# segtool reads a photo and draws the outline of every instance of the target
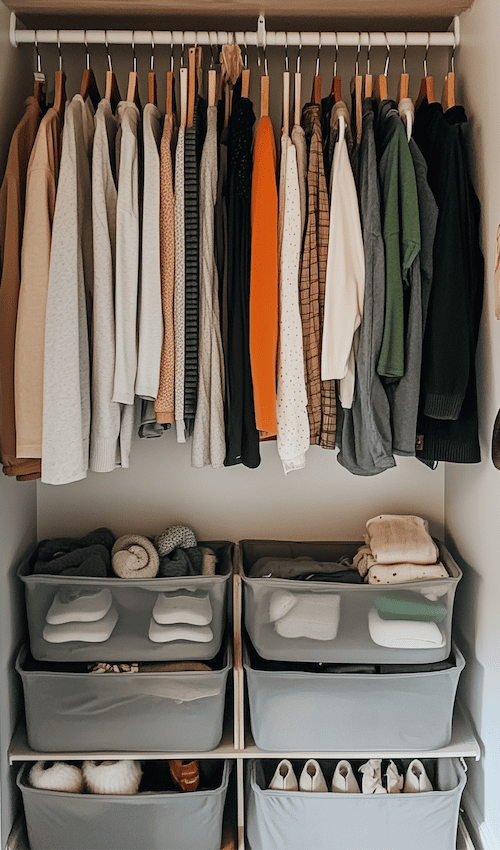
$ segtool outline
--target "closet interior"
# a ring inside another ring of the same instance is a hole
[[[84,86],[95,106],[105,89],[116,99],[119,91],[138,105],[157,103],[162,114],[185,104],[188,114],[194,103],[183,96],[184,80],[196,73],[194,47],[201,48],[204,93],[214,104],[214,71],[222,44],[239,43],[243,60],[242,94],[247,92],[257,114],[270,115],[278,145],[281,127],[290,128],[300,111],[294,95],[303,103],[341,89],[349,110],[361,110],[360,87],[373,88],[378,98],[411,96],[417,102],[421,82],[430,101],[429,78],[433,77],[437,100],[453,98],[456,51],[460,43],[459,18],[452,19],[465,6],[443,1],[431,4],[400,3],[397,15],[391,4],[377,3],[376,27],[350,4],[340,5],[331,19],[329,6],[318,1],[305,11],[302,2],[291,3],[285,20],[277,3],[269,4],[255,26],[222,3],[215,3],[210,17],[200,19],[199,11],[174,2],[166,20],[161,4],[149,3],[148,16],[133,20],[120,3],[89,3],[84,17],[66,2],[37,4],[36,10],[19,0],[11,1],[10,39],[44,79],[49,99],[75,94]],[[416,514],[428,518],[433,536],[444,538],[444,463],[432,471],[411,457],[399,457],[388,481],[378,475],[369,490],[317,446],[308,452],[306,480],[290,481],[302,472],[293,471],[285,478],[275,444],[261,443],[262,466],[258,471],[239,468],[202,470],[192,468],[188,443],[177,444],[172,430],[151,441],[133,437],[130,468],[103,476],[90,472],[88,477],[61,488],[37,483],[37,531],[23,534],[23,546],[16,546],[17,556],[28,542],[67,535],[80,536],[99,526],[110,525],[117,537],[132,531],[151,536],[171,520],[195,525],[198,539],[240,541],[247,537],[298,540],[359,540],[366,518],[377,513]],[[221,635],[216,674],[225,680],[216,716],[223,716],[222,737],[213,749],[192,747],[134,746],[132,732],[129,746],[55,749],[30,747],[18,708],[12,712],[19,719],[7,750],[11,784],[20,763],[32,764],[39,760],[130,759],[159,763],[174,759],[205,761],[213,769],[217,788],[228,788],[223,847],[244,849],[249,800],[252,820],[270,817],[262,791],[278,761],[288,757],[298,765],[313,755],[330,771],[338,759],[402,758],[405,766],[414,757],[441,762],[445,785],[454,782],[448,774],[454,759],[463,772],[466,759],[479,761],[482,751],[467,708],[456,706],[449,744],[433,747],[343,747],[310,749],[281,746],[257,746],[250,724],[249,677],[258,672],[243,621],[251,608],[250,589],[245,597],[244,544],[235,547],[231,566],[226,572],[227,634]],[[25,850],[19,820],[5,846],[11,850]],[[25,603],[16,585],[15,604],[22,618]],[[412,117],[408,114],[403,125],[410,136]],[[469,840],[461,820],[459,841]],[[20,705],[18,681],[11,690]],[[17,668],[22,671],[25,660],[21,652]],[[18,488],[36,486],[10,482]]]

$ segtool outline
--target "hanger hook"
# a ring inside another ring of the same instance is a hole
[[[300,73],[301,55],[302,46],[301,33],[299,32],[298,34],[299,38],[299,42],[297,55],[296,62],[296,73]]]
[[[337,74],[337,69],[338,49],[339,49],[338,42],[338,35],[336,31],[335,33],[335,44],[334,65],[334,75],[336,78]]]
[[[370,53],[371,51],[371,36],[370,32],[367,33],[368,39],[367,50],[367,54],[366,71],[367,75],[370,75],[371,65]]]
[[[243,40],[244,52],[243,56],[244,68],[248,70],[248,46],[246,36],[246,32],[244,32],[243,35]]]
[[[387,51],[385,64],[384,69],[384,74],[387,78],[389,66],[390,60],[390,50],[391,50],[389,42],[386,31],[384,34],[386,43],[386,49]]]
[[[284,56],[285,64],[285,72],[289,72],[289,65],[288,44],[288,34],[289,33],[285,32],[285,58]]]
[[[321,32],[318,32],[318,47],[316,59],[316,64],[315,75],[319,77],[320,65],[320,52],[322,44],[321,41]]]
[[[105,37],[105,45],[107,53],[108,67],[109,71],[112,72],[112,62],[110,53],[109,48],[108,38],[108,34],[107,30],[104,31]]]
[[[42,73],[41,58],[41,57],[38,44],[38,30],[35,30],[34,40],[34,44],[36,52],[37,60],[37,73]]]
[[[170,71],[173,72],[174,68],[174,56],[173,31],[170,31]]]
[[[180,62],[180,67],[184,67],[185,61],[185,33],[186,32],[182,31],[181,51]]]
[[[132,36],[131,45],[133,53],[133,72],[137,72],[137,59],[135,45],[135,31],[132,31]]]
[[[361,48],[361,32],[358,32],[358,41],[356,57],[355,66],[355,76],[359,76],[359,60]]]
[[[405,32],[405,36],[404,49],[402,59],[402,70],[403,74],[406,74],[406,67],[407,69],[406,60],[406,56],[408,44],[407,41],[407,32]]]
[[[456,34],[454,29],[453,34],[453,43],[450,60],[450,67],[449,69],[451,73],[454,73],[455,67],[455,62],[456,40]]]
[[[59,59],[59,71],[62,71],[63,64],[62,59],[62,55],[60,37],[60,32],[61,31],[57,30],[57,43]]]
[[[428,72],[427,63],[427,58],[429,50],[430,42],[430,32],[428,32],[427,36],[427,40],[424,58],[423,62],[424,76],[425,77],[429,76],[428,75],[427,70]]]
[[[150,67],[150,71],[153,72],[154,70],[154,58],[155,46],[154,33],[152,29],[151,31],[151,48]]]
[[[85,30],[84,33],[84,42],[86,53],[86,69],[90,71],[90,56],[87,37],[87,30]]]

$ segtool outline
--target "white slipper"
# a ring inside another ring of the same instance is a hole
[[[118,612],[113,604],[104,617],[97,621],[87,622],[71,622],[54,625],[47,623],[44,628],[43,633],[43,639],[51,643],[59,643],[72,642],[76,641],[90,643],[95,643],[107,641],[115,628],[118,618]]]
[[[193,642],[207,643],[214,639],[212,629],[208,626],[195,626],[188,624],[180,623],[168,625],[161,625],[152,617],[150,622],[149,631],[149,639],[154,642],[161,643],[170,642],[178,640]]]
[[[397,768],[393,760],[390,760],[390,762],[386,772],[386,785],[388,794],[400,793],[403,789],[404,779],[399,773]]]
[[[46,616],[47,624],[56,625],[72,622],[92,622],[102,619],[110,609],[113,599],[110,591],[107,587],[100,590],[96,588],[87,589],[74,586],[68,588],[62,588],[58,591]]]
[[[340,598],[339,594],[299,593],[296,598],[296,603],[287,614],[275,622],[276,632],[281,636],[287,638],[295,638],[304,637],[315,640],[328,641],[334,640],[338,631],[340,607]]]
[[[75,765],[57,761],[52,763],[43,761],[39,761],[34,764],[29,773],[28,780],[33,787],[46,790],[76,793],[82,793],[84,789],[84,782],[81,768]]]
[[[372,608],[369,612],[368,619],[368,625],[371,639],[376,644],[384,647],[395,648],[436,649],[445,645],[444,637],[436,623],[430,622],[407,620],[385,620],[380,617],[376,609]]]
[[[183,591],[179,593],[171,593],[165,592],[159,593],[152,614],[157,623],[164,625],[182,623],[200,626],[207,626],[212,621],[212,611],[209,594],[197,595],[191,592]]]
[[[96,794],[131,795],[137,793],[141,782],[142,772],[140,762],[128,759],[124,759],[116,761],[84,761],[82,765],[83,778],[88,792]]]
[[[272,593],[269,600],[269,613],[271,622],[281,619],[284,616],[295,606],[298,596],[291,593],[289,591],[277,590]]]
[[[325,779],[323,773],[319,764],[316,760],[311,758],[305,764],[299,779],[299,791],[324,793],[328,791]]]
[[[337,765],[332,780],[332,784],[331,788],[332,792],[351,793],[360,793],[359,785],[355,777],[350,764],[347,760],[340,760]]]
[[[429,779],[424,766],[420,760],[414,759],[410,764],[406,773],[403,789],[404,793],[413,793],[433,791],[433,787]]]
[[[363,775],[362,784],[362,794],[388,794],[382,783],[381,768],[382,759],[378,758],[372,758],[360,767],[359,770]]]
[[[278,765],[271,781],[268,787],[272,790],[293,791],[298,791],[298,782],[291,763],[288,759],[282,759]]]

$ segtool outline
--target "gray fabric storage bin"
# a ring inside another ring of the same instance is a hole
[[[243,540],[239,542],[243,571],[244,616],[246,628],[257,651],[262,657],[271,660],[344,663],[429,663],[443,660],[450,654],[453,605],[456,588],[462,572],[444,545],[439,540],[440,559],[448,571],[448,578],[389,585],[351,584],[329,581],[306,581],[295,579],[249,577],[248,573],[252,565],[261,557],[280,558],[310,557],[318,561],[333,562],[347,556],[351,560],[363,542],[299,542],[268,540]],[[371,638],[368,626],[368,615],[380,594],[395,594],[409,592],[438,600],[447,607],[445,619],[437,624],[441,633],[441,645],[425,648],[391,648],[377,644]],[[290,638],[281,636],[271,618],[270,605],[273,595],[276,591],[285,591],[297,596],[314,593],[320,596],[339,597],[339,620],[337,634],[333,640],[320,640],[303,637]]]
[[[460,800],[467,776],[459,758],[436,759],[437,791],[421,793],[365,795],[361,794],[293,792],[266,790],[277,762],[252,760],[248,768],[246,810],[247,850],[349,850],[455,850]],[[335,762],[321,762],[328,788],[330,787]],[[292,762],[298,778],[303,762]],[[403,762],[405,770],[409,763],[407,758]]]
[[[223,812],[231,765],[227,760],[222,764],[222,778],[219,786],[213,790],[190,792],[147,792],[124,796],[114,795],[77,794],[32,788],[27,781],[31,764],[25,764],[18,775],[17,783],[22,793],[30,850],[220,850],[222,833]]]
[[[22,558],[17,574],[24,583],[31,652],[35,659],[51,661],[132,661],[201,660],[213,658],[219,651],[226,622],[227,597],[232,567],[233,543],[225,541],[199,543],[213,549],[218,557],[217,574],[213,576],[192,576],[176,578],[122,579],[115,577],[95,578],[30,574],[28,560],[31,550]],[[118,615],[118,620],[109,638],[101,642],[72,641],[63,643],[50,643],[43,638],[47,614],[58,590],[80,588],[97,591],[107,588],[111,592]],[[179,640],[157,644],[149,639],[148,632],[154,606],[159,592],[174,592],[182,590],[203,592],[209,594],[212,611],[211,627],[214,638],[208,642]]]
[[[134,751],[154,752],[169,751],[209,751],[217,746],[222,736],[227,676],[233,662],[229,646],[219,660],[220,670],[155,673],[74,673],[56,669],[45,669],[38,661],[30,664],[27,651],[22,649],[15,664],[23,683],[28,745],[33,749],[42,752],[128,751],[132,745]]]
[[[261,670],[253,668],[246,648],[244,658],[249,698],[251,728],[255,742],[260,749],[271,752],[361,750],[430,750],[446,746],[451,739],[453,707],[460,674],[466,663],[459,650],[454,646],[455,667],[446,670],[420,673],[360,674]]]

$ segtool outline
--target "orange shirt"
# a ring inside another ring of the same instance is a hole
[[[276,155],[273,129],[269,116],[259,118],[254,141],[251,206],[251,263],[249,329],[250,355],[254,399],[256,428],[268,437],[277,434],[276,401],[278,323],[278,260],[277,255],[278,199],[276,180]]]

